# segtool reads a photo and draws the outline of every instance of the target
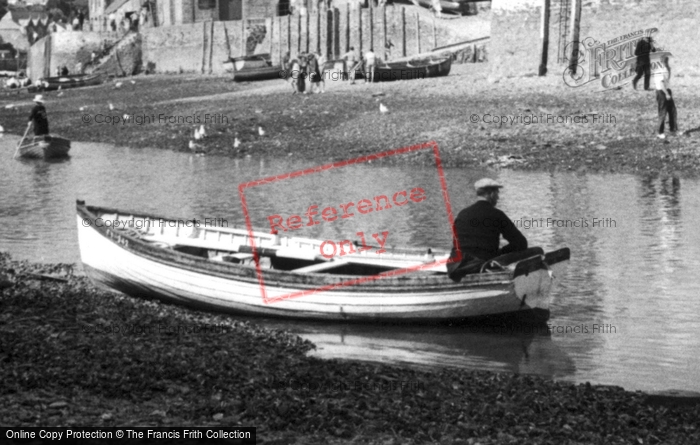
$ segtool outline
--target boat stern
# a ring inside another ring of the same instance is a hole
[[[551,290],[556,281],[567,265],[570,257],[570,251],[567,247],[559,250],[529,258],[516,263],[513,273],[513,280],[516,297],[520,300],[520,309],[526,311],[531,310],[536,318],[546,317],[545,321],[549,318],[551,299]]]

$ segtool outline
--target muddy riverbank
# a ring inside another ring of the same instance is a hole
[[[481,64],[455,65],[449,77],[387,83],[351,85],[347,82],[328,79],[325,94],[292,95],[290,86],[281,80],[238,84],[225,77],[189,76],[144,76],[113,80],[101,86],[45,93],[52,131],[75,140],[100,142],[133,147],[155,147],[186,152],[237,157],[297,156],[315,163],[346,159],[435,139],[438,143],[445,166],[490,166],[494,168],[620,172],[657,172],[696,177],[699,164],[698,137],[700,133],[700,94],[696,87],[700,79],[692,77],[675,77],[674,84],[680,127],[686,134],[661,140],[655,137],[656,107],[654,92],[633,91],[630,85],[620,90],[597,92],[588,87],[568,88],[558,75],[488,81],[488,67]],[[0,98],[0,121],[8,133],[23,134],[31,104],[32,94],[10,95]],[[204,124],[207,138],[194,141],[194,129]],[[419,154],[402,162],[427,163],[430,157]],[[389,110],[380,113],[380,103]]]

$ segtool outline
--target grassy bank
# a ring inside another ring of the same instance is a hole
[[[328,81],[325,94],[292,95],[290,86],[281,80],[236,84],[228,78],[200,76],[142,76],[118,80],[122,86],[115,88],[115,81],[96,87],[45,93],[52,131],[76,140],[187,151],[198,119],[206,124],[208,137],[199,144],[206,154],[237,157],[298,156],[315,163],[346,159],[430,140],[437,140],[446,166],[486,165],[496,168],[622,172],[662,172],[695,177],[699,166],[700,103],[699,78],[674,77],[674,88],[680,125],[687,135],[661,140],[655,138],[656,104],[653,92],[633,91],[631,87],[599,93],[588,87],[567,88],[556,73],[544,78],[505,79],[495,83],[487,81],[487,66],[479,64],[455,65],[449,77],[389,83],[350,85],[346,82]],[[8,132],[23,133],[32,95],[8,95],[0,99],[0,121]],[[115,125],[95,123],[96,119],[122,119],[126,114],[132,121]],[[170,123],[163,120],[188,118],[193,123]],[[389,113],[379,113],[379,103],[387,105]],[[496,116],[510,116],[504,125]],[[419,156],[409,162],[428,162]],[[546,123],[532,123],[533,117]]]
[[[444,443],[467,444],[611,444],[698,443],[700,439],[700,407],[653,407],[644,403],[645,395],[613,387],[568,384],[530,376],[452,370],[429,372],[389,366],[321,360],[304,356],[313,345],[286,333],[267,330],[228,316],[213,315],[107,293],[94,288],[85,277],[74,276],[71,265],[40,265],[15,261],[0,253],[0,289],[0,319],[0,424],[8,426],[191,426],[242,425],[258,427],[258,443],[297,444],[379,443],[384,444]]]

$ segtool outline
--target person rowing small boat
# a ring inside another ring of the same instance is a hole
[[[69,140],[56,135],[49,135],[49,125],[47,113],[42,95],[36,95],[34,98],[35,105],[30,112],[28,124],[24,134],[18,145],[14,157],[33,158],[58,158],[67,156],[70,146]],[[34,127],[34,137],[26,138],[32,126]]]
[[[44,100],[42,95],[36,95],[34,99],[35,105],[31,110],[27,127],[34,126],[34,132],[36,136],[49,135],[49,124],[46,109],[44,105]]]

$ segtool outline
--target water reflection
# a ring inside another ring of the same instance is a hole
[[[326,324],[313,324],[302,327],[300,334],[318,346],[315,355],[325,358],[335,358],[374,362],[393,363],[414,367],[445,367],[488,370],[542,375],[563,378],[573,376],[576,370],[574,363],[568,355],[552,341],[551,336],[545,333],[498,333],[498,329],[453,327],[374,326]]]
[[[700,343],[699,298],[700,243],[693,229],[700,220],[700,182],[662,176],[598,175],[445,169],[445,175],[454,214],[474,201],[473,181],[489,174],[505,184],[499,205],[513,220],[545,221],[522,229],[531,245],[539,245],[548,250],[567,245],[573,251],[569,269],[560,276],[552,296],[552,326],[587,328],[583,330],[554,333],[550,335],[501,335],[450,328],[319,325],[283,322],[284,328],[317,342],[322,356],[366,359],[419,366],[445,366],[536,373],[576,380],[620,385],[632,389],[682,388],[700,390]],[[17,138],[1,138],[0,150],[7,158],[0,165],[0,247],[21,259],[50,262],[79,262],[75,221],[75,198],[94,204],[185,218],[225,218],[233,225],[245,221],[238,190],[239,183],[316,166],[313,162],[287,158],[282,160],[209,158],[167,151],[120,148],[96,144],[73,143],[70,159],[55,163],[11,160]],[[311,204],[332,205],[413,187],[424,187],[428,198],[425,202],[353,217],[343,222],[319,224],[298,235],[338,239],[363,231],[391,230],[389,244],[451,248],[451,237],[445,205],[434,167],[385,167],[375,162],[246,191],[251,217],[265,228],[270,213],[303,213]],[[271,320],[254,320],[275,327],[281,323]]]

